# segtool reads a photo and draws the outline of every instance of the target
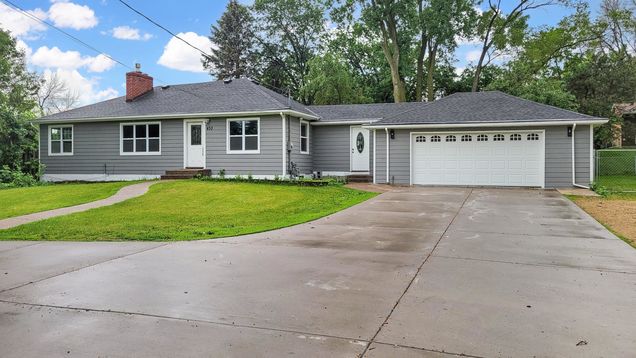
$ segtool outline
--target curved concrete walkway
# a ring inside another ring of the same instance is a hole
[[[159,182],[157,181],[149,181],[130,185],[122,188],[115,194],[107,198],[74,206],[55,209],[0,220],[0,229],[6,229],[33,222],[59,216],[86,211],[90,209],[111,205],[133,198],[140,196],[146,193],[151,185]]]

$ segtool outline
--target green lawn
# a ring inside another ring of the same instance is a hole
[[[146,195],[107,207],[33,223],[6,230],[0,231],[0,239],[95,241],[99,240],[181,240],[214,238],[259,232],[293,225],[322,217],[369,199],[377,194],[349,189],[341,186],[307,187],[253,183],[212,182],[189,180],[154,184]]]
[[[596,183],[607,190],[609,196],[626,197],[631,197],[636,198],[636,175],[614,175],[610,176],[601,176],[597,179]]]
[[[22,188],[0,189],[0,219],[75,205],[102,199],[110,196],[116,193],[120,188],[133,184],[130,182],[109,182],[107,183],[98,183],[82,184],[78,183],[68,184],[52,184],[50,185]]]

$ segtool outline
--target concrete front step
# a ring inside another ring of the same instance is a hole
[[[353,174],[347,176],[347,182],[352,183],[369,183],[373,181],[373,179],[372,175],[364,174]]]

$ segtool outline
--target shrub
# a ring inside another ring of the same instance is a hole
[[[0,170],[0,188],[26,187],[39,185],[42,183],[33,176],[22,172],[17,170],[12,170],[7,166],[3,166]]]

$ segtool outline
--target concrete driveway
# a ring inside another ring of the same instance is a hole
[[[0,356],[5,357],[132,357],[261,357],[297,356],[302,357],[446,357],[460,354],[481,357],[515,356],[628,357],[636,353],[636,251],[618,239],[558,193],[549,191],[443,188],[408,188],[387,192],[370,201],[318,221],[268,233],[226,239],[178,243],[54,243],[0,242]]]

